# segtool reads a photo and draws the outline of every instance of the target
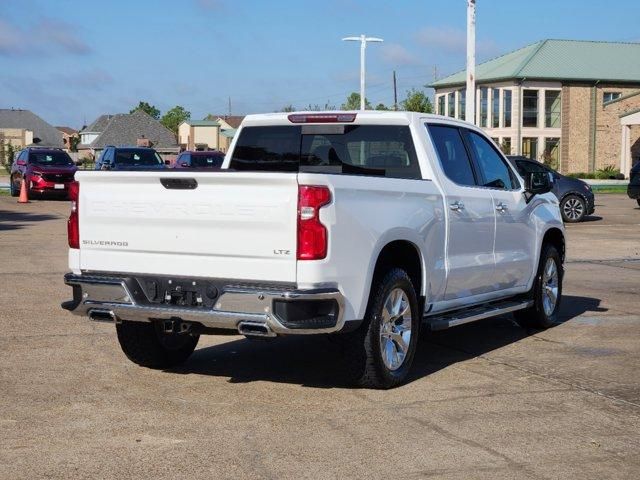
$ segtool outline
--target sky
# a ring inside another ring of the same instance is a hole
[[[127,112],[143,99],[164,112],[176,105],[184,106],[195,120],[210,114],[228,114],[230,98],[232,115],[277,111],[290,104],[301,110],[310,105],[341,105],[350,93],[359,90],[359,43],[341,41],[342,37],[362,34],[384,38],[384,42],[367,47],[367,98],[374,104],[393,104],[392,74],[396,70],[399,100],[412,88],[421,89],[434,80],[465,68],[466,0],[296,0],[0,0],[0,107],[29,109],[50,123],[80,128],[102,114]],[[477,54],[479,63],[546,38],[634,42],[640,42],[637,20],[640,16],[640,3],[636,0],[591,1],[581,0],[477,0]]]

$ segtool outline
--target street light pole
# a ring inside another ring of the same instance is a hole
[[[359,36],[346,37],[341,40],[346,41],[357,41],[361,42],[360,51],[360,110],[365,110],[365,56],[366,46],[367,42],[383,42],[383,39],[378,38],[374,37],[367,37],[363,34]]]

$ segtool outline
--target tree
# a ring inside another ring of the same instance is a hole
[[[387,106],[382,103],[379,103],[375,108],[375,110],[382,111],[387,111],[391,109],[387,107]]]
[[[430,100],[422,90],[412,89],[407,92],[407,97],[401,102],[401,106],[402,110],[415,112],[428,113],[433,113],[433,108]]]
[[[75,135],[70,137],[69,141],[70,145],[70,151],[73,152],[77,152],[77,146],[80,142],[81,139],[79,135]]]
[[[144,101],[140,101],[137,107],[133,108],[129,113],[133,113],[138,110],[141,110],[148,114],[152,117],[157,120],[160,118],[160,110],[154,106]]]
[[[282,112],[293,112],[296,110],[294,106],[291,104],[289,104],[285,106],[279,111]]]
[[[347,98],[346,102],[341,106],[341,110],[360,110],[360,94],[356,92],[352,92]],[[371,109],[371,105],[365,96],[365,109]]]
[[[166,112],[164,116],[160,119],[160,123],[173,132],[177,134],[178,127],[182,122],[190,119],[191,115],[184,107],[180,106],[176,106]]]

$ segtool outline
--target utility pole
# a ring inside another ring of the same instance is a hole
[[[378,38],[374,37],[367,37],[363,34],[358,37],[353,36],[351,37],[346,37],[341,40],[346,41],[357,41],[361,42],[360,53],[360,110],[365,110],[365,56],[366,46],[368,42],[383,42],[383,39]]]
[[[228,115],[230,118],[232,109],[231,106],[231,99],[229,95],[228,100]]]
[[[433,80],[435,83],[438,79],[438,69],[437,65],[434,65],[433,68]]]
[[[467,0],[467,62],[466,83],[465,116],[466,121],[475,124],[475,35],[476,13],[476,0]]]
[[[393,74],[393,83],[394,103],[394,110],[396,111],[398,110],[397,93],[397,92],[396,71],[394,69]]]

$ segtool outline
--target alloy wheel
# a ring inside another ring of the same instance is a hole
[[[543,272],[542,283],[542,302],[545,315],[551,316],[555,310],[558,298],[559,284],[559,278],[558,269],[555,260],[552,258],[548,258]]]
[[[563,212],[567,218],[573,221],[577,221],[583,216],[584,212],[584,206],[581,200],[577,198],[569,198],[564,204],[563,208]]]
[[[387,296],[383,304],[382,313],[380,320],[380,347],[382,359],[385,365],[389,370],[394,371],[402,366],[409,350],[412,332],[411,328],[412,320],[412,313],[408,297],[404,291],[400,288],[394,288]]]

